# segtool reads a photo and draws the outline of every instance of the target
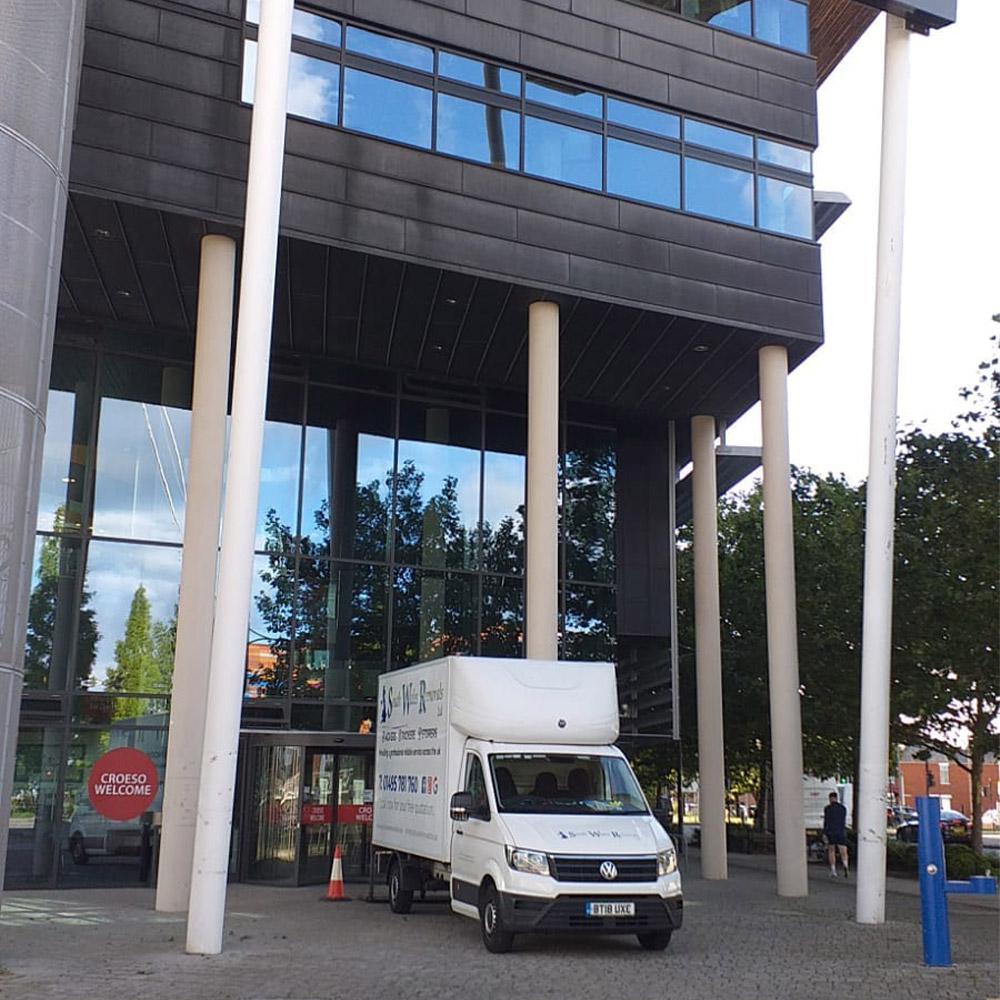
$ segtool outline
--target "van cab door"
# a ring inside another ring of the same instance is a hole
[[[478,907],[479,887],[485,874],[489,871],[491,859],[496,859],[502,847],[496,816],[489,803],[484,765],[478,753],[469,750],[466,755],[464,766],[464,778],[461,790],[473,796],[473,804],[469,811],[469,819],[462,821],[452,821],[452,898],[460,902]]]

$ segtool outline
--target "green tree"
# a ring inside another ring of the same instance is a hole
[[[807,470],[793,469],[792,491],[798,615],[799,669],[805,771],[821,777],[854,773],[858,730],[862,560],[861,549],[863,492],[840,477],[818,475]],[[771,745],[764,564],[762,489],[758,485],[747,492],[720,500],[718,527],[724,726],[727,775],[731,792],[753,792],[758,800],[757,825],[766,827],[770,806]],[[689,525],[682,530],[678,567],[681,697],[686,761],[697,760],[693,599],[692,533]]]
[[[107,671],[106,686],[107,691],[135,693],[168,693],[170,689],[176,630],[176,611],[171,623],[153,621],[149,599],[144,585],[140,584],[134,592],[122,639],[115,642],[115,665]],[[118,719],[136,714],[134,701],[116,698],[111,717]]]
[[[68,668],[69,647],[64,642],[56,654],[63,662],[53,664],[52,660],[57,630],[69,635],[71,623],[71,610],[74,602],[79,543],[51,536],[43,539],[40,549],[36,583],[30,594],[26,637],[24,681],[25,688],[63,687],[63,671]],[[75,668],[75,687],[85,687],[91,675],[100,636],[97,626],[95,611],[89,607],[91,594],[84,583],[80,596],[80,607],[77,622]],[[64,508],[60,507],[55,514],[56,531],[62,530]]]
[[[980,384],[963,394],[972,408],[954,421],[952,432],[932,435],[917,427],[902,436],[897,465],[896,571],[893,624],[893,739],[942,753],[971,775],[974,851],[982,853],[982,765],[987,754],[999,751],[998,718],[1000,711],[1000,674],[997,656],[997,623],[1000,618],[997,558],[997,531],[1000,520],[998,473],[1000,462],[1000,375],[996,359],[983,365]]]

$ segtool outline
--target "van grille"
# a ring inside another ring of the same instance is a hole
[[[614,856],[600,855],[590,856],[568,855],[551,855],[550,860],[550,869],[555,879],[564,882],[597,882],[620,883],[657,881],[657,856]],[[614,863],[618,872],[617,878],[613,880],[605,880],[600,873],[601,864],[609,860]]]

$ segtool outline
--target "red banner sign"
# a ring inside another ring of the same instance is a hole
[[[88,776],[88,794],[91,803],[99,814],[111,820],[122,821],[134,819],[146,812],[156,796],[158,781],[156,766],[148,755],[134,748],[122,747],[108,751],[95,761]]]
[[[303,825],[328,824],[332,822],[332,805],[328,804],[303,804],[301,814],[301,821]]]
[[[373,817],[373,807],[371,803],[364,804],[350,804],[338,805],[337,810],[337,819],[338,823],[372,823]]]

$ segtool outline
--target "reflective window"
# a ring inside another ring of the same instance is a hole
[[[757,157],[759,161],[807,173],[811,171],[811,156],[810,151],[796,147],[761,138],[757,138]]]
[[[583,89],[572,84],[540,79],[529,75],[526,79],[525,88],[525,99],[592,117],[602,117],[602,100],[601,95]]]
[[[78,537],[36,536],[31,592],[29,598],[24,664],[24,686],[28,688],[56,690],[66,690],[70,670],[75,660],[76,686],[87,686],[95,661],[98,633],[91,592],[85,580],[81,591],[79,578],[82,570],[81,541]]]
[[[755,15],[756,22],[755,33],[757,38],[802,53],[808,52],[809,46],[807,5],[796,0],[756,0]]]
[[[151,714],[128,704],[130,699],[110,699],[112,716],[120,702],[120,715],[110,721],[105,719],[105,728],[82,728],[70,731],[62,802],[62,831],[59,856],[60,877],[77,885],[106,883],[111,879],[118,883],[144,883],[149,879],[153,868],[151,825],[152,813],[161,810],[166,744],[166,713]],[[105,752],[122,747],[131,747],[147,755],[156,771],[157,791],[147,812],[131,820],[110,820],[97,811],[90,799],[87,783],[93,766]],[[146,726],[160,728],[134,728],[133,721]]]
[[[138,693],[169,692],[172,677],[178,591],[180,579],[181,551],[179,547],[131,544],[93,540],[87,550],[86,587],[91,595],[92,623],[98,634],[93,668],[89,679],[92,689]],[[80,684],[87,678],[77,677]]]
[[[432,96],[431,90],[349,68],[344,73],[344,126],[362,132],[412,145],[431,148]]]
[[[437,151],[513,170],[519,169],[520,129],[520,115],[512,111],[443,94],[438,95],[437,138]]]
[[[293,35],[335,47],[339,47],[341,43],[341,28],[340,23],[321,16],[296,9],[293,13],[292,31]]]
[[[524,169],[527,173],[583,187],[600,190],[602,186],[602,138],[600,134],[542,119],[526,116],[524,125],[525,131]]]
[[[303,483],[301,546],[304,553],[338,558],[382,561],[387,560],[391,512],[391,486],[394,458],[393,401],[373,394],[363,395],[342,390],[310,386]]]
[[[613,433],[572,426],[567,429],[568,446],[562,461],[562,490],[563,496],[562,531],[565,547],[565,572],[568,579],[613,583],[615,570],[615,485],[616,453]]]
[[[20,726],[13,765],[13,781],[10,807],[9,844],[5,861],[5,887],[30,886],[51,878],[54,853],[54,839],[58,833],[57,817],[59,776],[63,755],[62,748],[63,730],[57,727]]]
[[[486,414],[486,450],[484,456],[484,486],[482,540],[484,569],[506,574],[524,572],[525,473],[527,437],[526,421],[520,417],[496,414]]]
[[[254,92],[256,72],[257,52],[257,42],[252,40],[245,40],[242,74],[241,99],[244,103],[252,104],[254,100]]]
[[[748,172],[703,161],[688,156],[685,161],[685,210],[735,223],[752,225],[754,220],[753,197],[753,175]]]
[[[481,421],[479,412],[403,401],[401,405],[397,472],[394,478],[396,539],[395,557],[398,562],[428,567],[475,568],[478,564],[478,534],[480,507],[480,475]]]
[[[365,564],[335,563],[322,559],[300,559],[298,566],[298,603],[291,684],[293,696],[322,698],[327,701],[358,699],[371,687],[365,665],[378,664],[378,672],[384,670],[386,639],[388,576],[386,568]],[[323,728],[344,728],[333,724]]]
[[[680,207],[680,156],[674,153],[608,137],[607,143],[607,189],[609,193],[674,208]]]
[[[567,584],[563,620],[562,655],[564,659],[572,660],[614,662],[615,657],[616,627],[616,615],[615,590],[610,587],[584,586]]]
[[[449,655],[473,655],[477,649],[479,596],[479,578],[476,574],[450,573],[427,569],[401,568],[394,573],[393,608],[390,669],[396,669],[413,663]]]
[[[438,72],[441,77],[485,88],[491,91],[520,97],[521,76],[519,72],[495,65],[444,51],[440,51],[438,57]]]
[[[513,577],[484,575],[482,581],[481,656],[521,658],[524,654],[524,579],[518,576]]]
[[[676,115],[624,100],[608,97],[607,102],[607,118],[610,122],[671,138],[680,138],[680,117]]]
[[[400,65],[427,72],[433,72],[433,50],[426,46],[380,34],[356,27],[348,26],[346,36],[346,46],[348,50]]]
[[[751,0],[680,0],[680,11],[684,16],[710,24],[714,27],[722,28],[745,35],[751,35]]]
[[[295,9],[293,13],[292,26],[293,35],[333,46],[339,46],[341,39],[341,29],[339,23],[318,15]],[[260,0],[247,0],[245,20],[249,23],[259,24],[260,8]]]
[[[293,52],[290,58],[287,109],[289,113],[323,123],[336,125],[338,120],[339,81],[340,65]]]
[[[812,192],[810,188],[763,176],[758,176],[758,211],[760,228],[784,234],[807,238],[812,238]]]
[[[47,409],[37,523],[38,530],[77,531],[83,527],[85,477],[90,458],[89,436],[94,390],[94,356],[86,352],[69,349],[61,349],[53,354]]]
[[[257,555],[254,559],[250,607],[244,696],[251,698],[279,697],[287,694],[289,669],[289,645],[292,631],[296,594],[295,560],[276,552],[265,555]]]
[[[264,426],[255,546],[256,550],[289,551],[294,549],[298,526],[298,498],[301,442],[302,436],[302,385],[272,378],[269,382],[266,418]]]
[[[93,523],[94,535],[181,542],[183,534],[190,420],[190,407],[190,369],[171,369],[159,363],[135,359],[107,357],[102,372]],[[116,398],[117,394],[128,392],[130,399]]]
[[[753,157],[753,139],[750,135],[702,122],[685,119],[684,126],[684,135],[685,141],[732,154],[749,158]]]

